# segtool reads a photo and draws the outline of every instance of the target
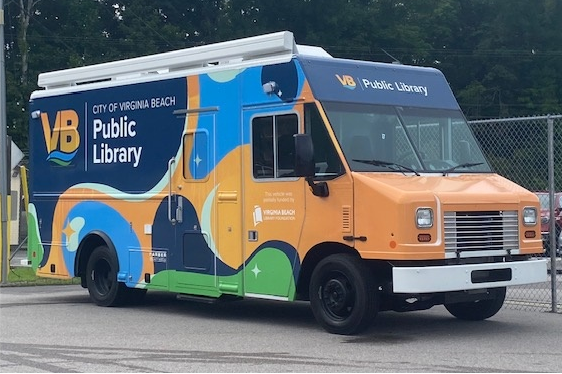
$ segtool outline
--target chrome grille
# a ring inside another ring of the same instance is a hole
[[[519,248],[518,211],[490,211],[464,212],[460,212],[445,212],[444,218],[445,248],[446,252],[483,251],[499,251],[514,250]]]

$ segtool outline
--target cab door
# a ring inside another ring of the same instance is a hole
[[[243,154],[244,160],[243,178],[244,204],[243,214],[244,230],[244,296],[279,299],[290,299],[294,297],[295,284],[294,273],[299,261],[297,253],[304,218],[305,180],[294,176],[294,134],[302,130],[302,105],[290,106],[279,106],[246,110],[243,113],[244,128],[250,141]]]

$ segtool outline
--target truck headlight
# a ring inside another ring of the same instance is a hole
[[[430,208],[418,208],[416,212],[416,224],[417,228],[431,228],[433,225],[433,210]]]
[[[536,208],[532,207],[525,207],[523,210],[523,224],[526,226],[532,226],[536,224],[537,222],[537,212]]]

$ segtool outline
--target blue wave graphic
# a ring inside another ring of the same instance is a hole
[[[89,234],[93,232],[103,232],[109,237],[117,253],[119,262],[119,268],[123,271],[127,271],[131,277],[127,283],[129,286],[133,286],[141,280],[143,265],[143,253],[140,249],[140,242],[135,231],[132,231],[130,224],[116,209],[104,203],[95,201],[85,201],[77,204],[70,210],[63,222],[65,222],[65,227],[75,218],[80,217],[84,219],[84,225],[79,231],[77,235],[77,242],[80,243]],[[63,244],[63,257],[68,269],[74,269],[77,251],[68,249],[68,241],[65,233],[61,232],[59,239]]]
[[[54,151],[52,152],[48,155],[47,160],[58,160],[62,161],[67,162],[71,161],[75,156],[77,152],[77,150],[75,150],[75,151],[71,153],[67,153],[59,151]]]

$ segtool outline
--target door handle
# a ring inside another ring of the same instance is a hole
[[[173,224],[177,223],[176,222],[176,218],[172,218],[172,196],[173,198],[172,191],[172,167],[174,163],[175,165],[175,158],[171,158],[168,162],[169,189],[168,194],[168,220]]]

